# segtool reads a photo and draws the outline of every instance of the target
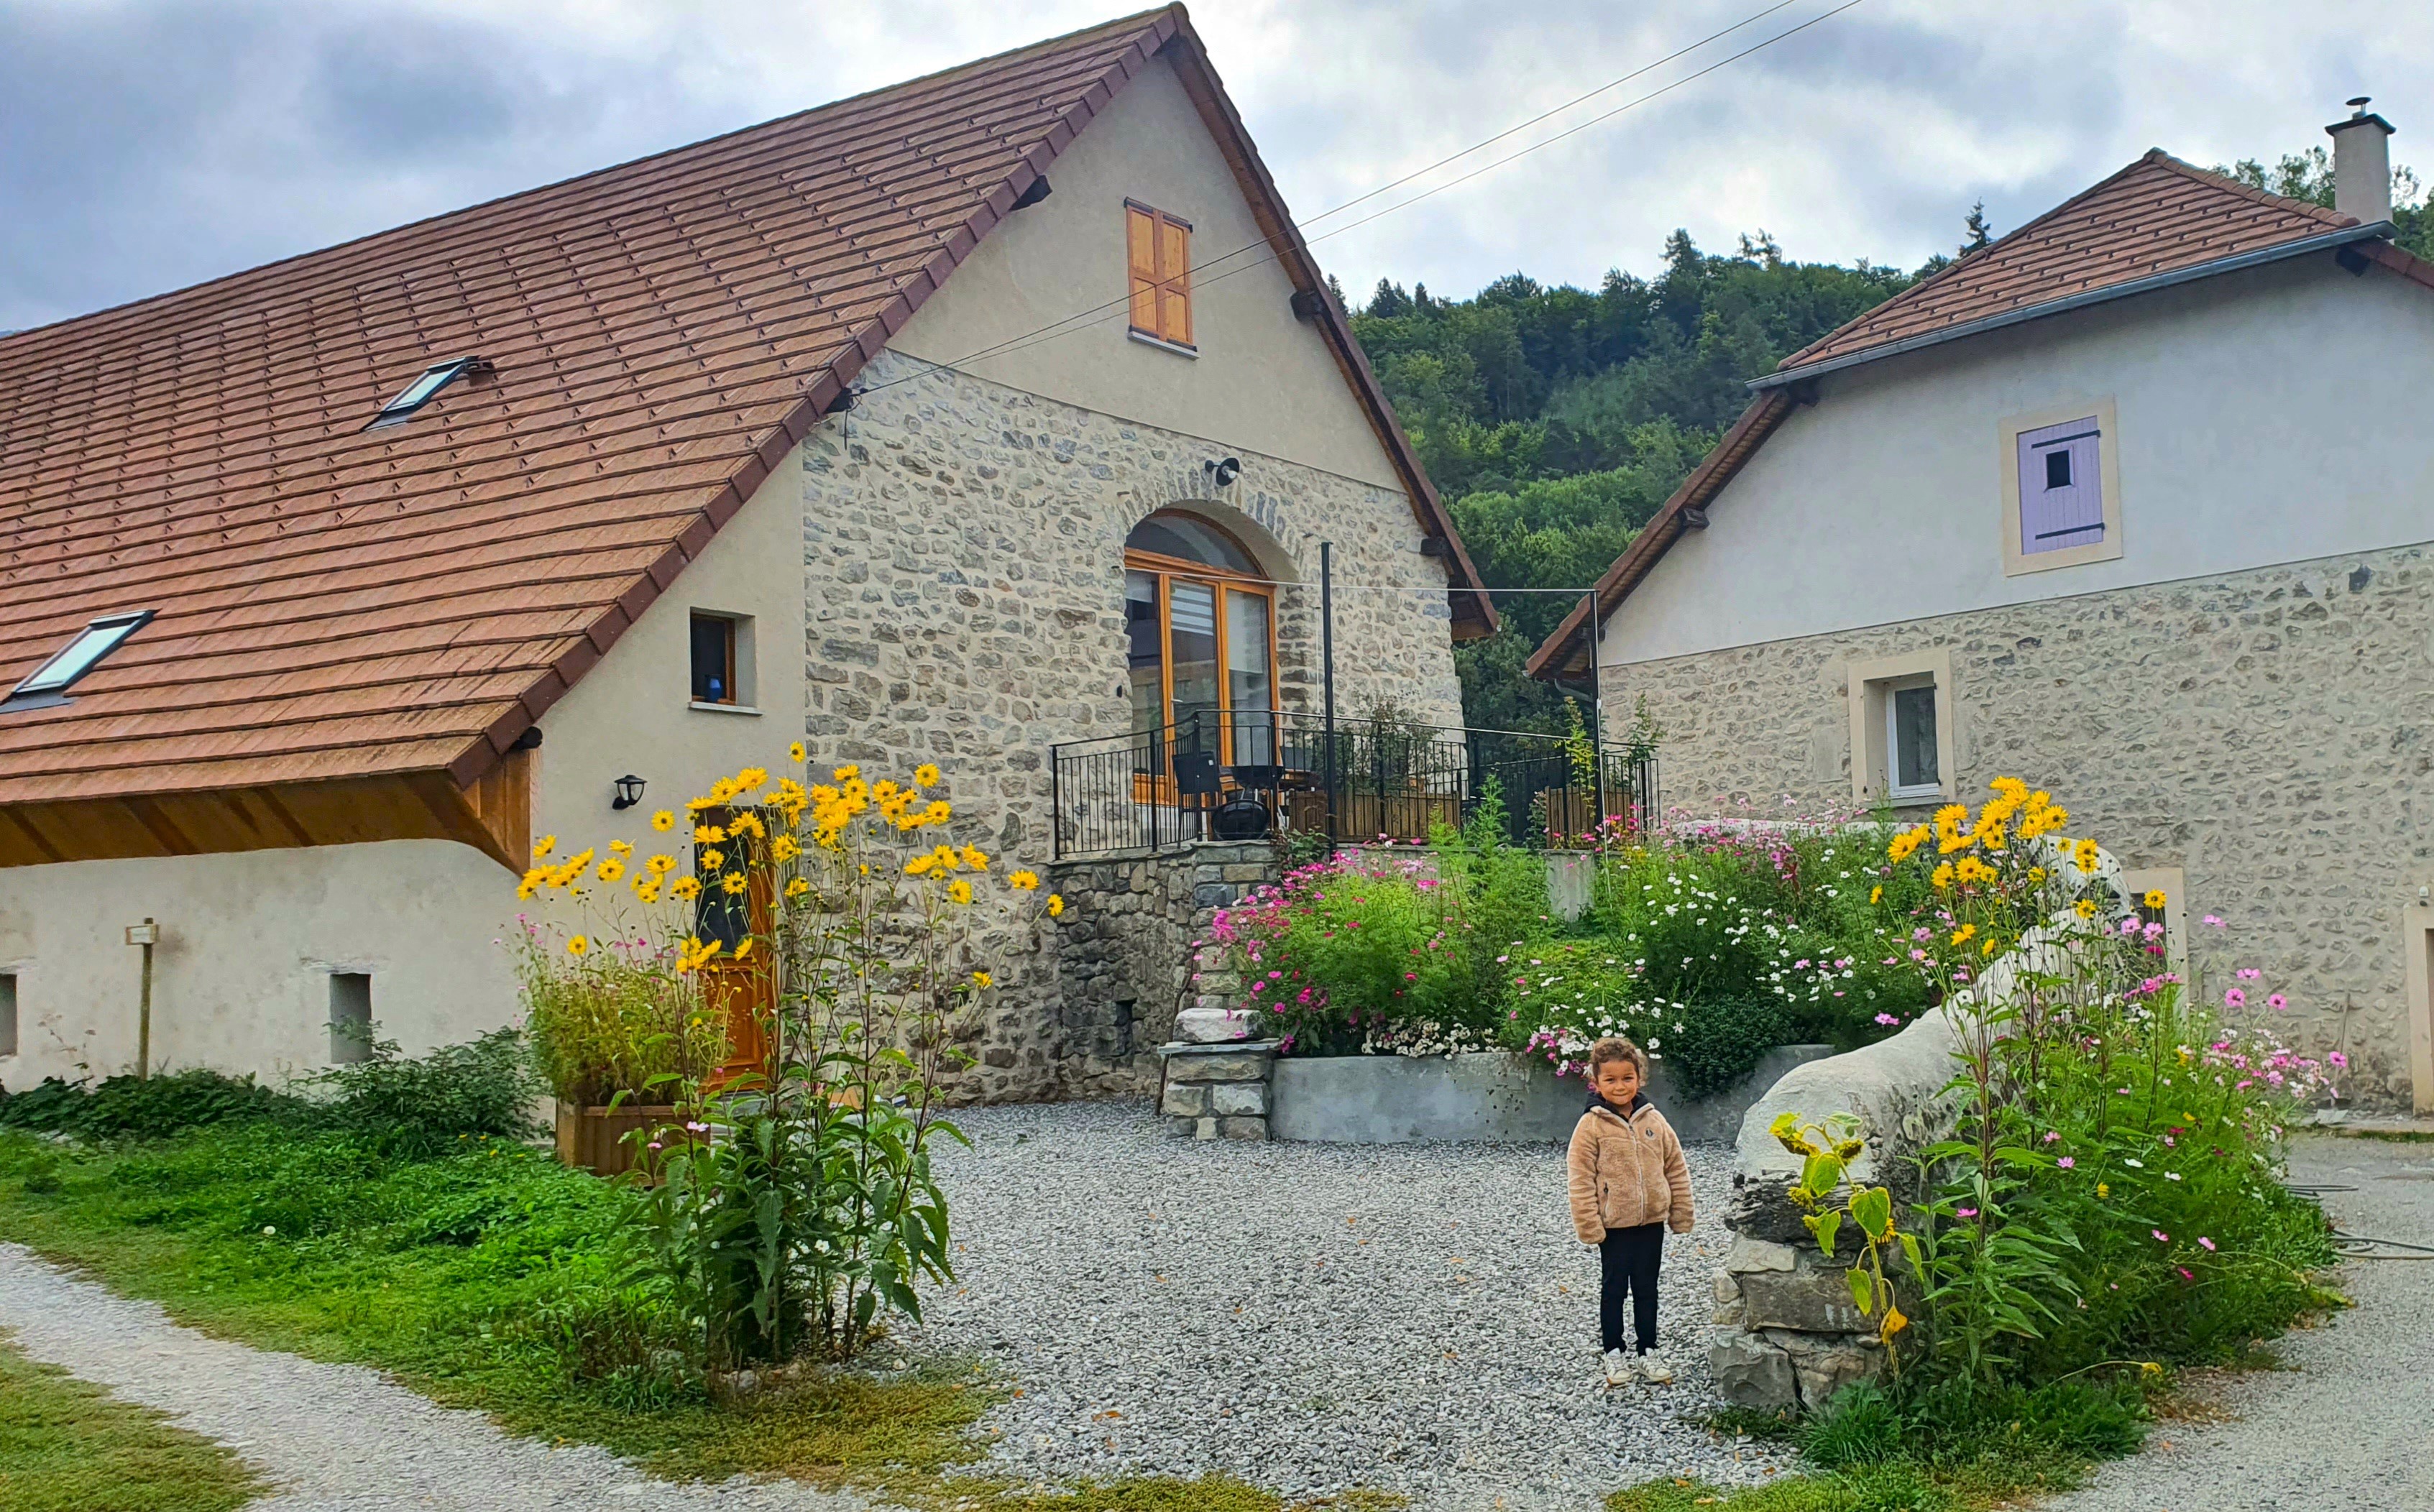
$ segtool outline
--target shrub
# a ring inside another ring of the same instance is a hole
[[[677,957],[669,941],[643,936],[588,939],[579,953],[566,950],[571,941],[526,919],[517,961],[528,1033],[540,1077],[557,1100],[573,1107],[605,1106],[619,1099],[646,1101],[674,1084],[703,1079],[726,1060],[729,1049],[724,1013],[710,1011],[703,1001],[700,974],[675,971]]]
[[[318,1096],[317,1120],[326,1126],[361,1137],[386,1151],[407,1159],[440,1154],[466,1138],[526,1136],[536,1131],[531,1110],[537,1092],[526,1049],[520,1031],[510,1028],[491,1031],[468,1044],[443,1046],[417,1059],[403,1056],[395,1042],[374,1042],[366,1060],[302,1078],[299,1084]]]
[[[298,1100],[258,1084],[250,1076],[234,1078],[201,1068],[141,1079],[122,1074],[91,1087],[50,1078],[26,1093],[0,1096],[0,1128],[65,1133],[87,1139],[165,1138],[195,1129],[250,1119],[297,1116],[302,1110]]]

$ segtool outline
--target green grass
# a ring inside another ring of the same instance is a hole
[[[464,1140],[461,1152],[424,1162],[392,1158],[344,1135],[269,1123],[234,1123],[148,1144],[84,1148],[0,1130],[0,1236],[82,1269],[121,1294],[158,1300],[177,1320],[216,1336],[317,1359],[378,1367],[437,1402],[485,1411],[511,1432],[546,1440],[600,1444],[660,1477],[718,1480],[739,1472],[875,1488],[917,1504],[1024,1512],[1288,1512],[1277,1497],[1233,1480],[1128,1479],[1058,1491],[972,1474],[985,1442],[971,1430],[1010,1384],[955,1362],[926,1362],[905,1371],[825,1370],[724,1405],[663,1371],[585,1369],[570,1341],[633,1329],[632,1288],[621,1286],[611,1236],[623,1219],[615,1191],[516,1142]],[[1311,1504],[1365,1510],[1396,1504],[1374,1498]],[[626,1352],[647,1358],[648,1337],[626,1342]]]
[[[168,1424],[159,1412],[114,1399],[102,1388],[34,1361],[0,1341],[0,1504],[15,1512],[232,1512],[266,1489],[234,1455],[214,1442]]]

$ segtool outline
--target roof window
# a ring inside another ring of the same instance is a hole
[[[65,704],[64,691],[122,642],[155,617],[155,611],[146,610],[94,619],[69,644],[17,685],[5,700],[0,700],[0,711]]]
[[[489,373],[493,366],[482,358],[475,356],[456,359],[429,366],[384,407],[366,430],[385,428],[402,423],[433,399],[449,383],[461,376],[475,376]]]

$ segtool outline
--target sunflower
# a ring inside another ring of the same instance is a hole
[[[620,860],[613,858],[600,863],[596,875],[599,880],[605,882],[614,882],[624,875],[626,865]]]
[[[2152,909],[2161,909],[2167,906],[2167,895],[2160,890],[2150,890],[2144,894],[2143,903],[2146,908]]]
[[[832,779],[839,783],[843,783],[859,777],[858,764],[848,763],[834,768],[832,772]]]
[[[913,779],[916,786],[926,788],[936,785],[941,779],[940,769],[934,763],[924,763],[916,768]]]
[[[549,855],[556,845],[557,838],[553,835],[544,835],[535,841],[533,847],[533,855],[537,858]]]
[[[1047,903],[1047,912],[1051,918],[1060,917],[1065,909],[1065,901],[1060,894],[1052,894]]]
[[[805,743],[798,740],[790,744],[788,754],[790,760],[798,765],[807,762],[808,753]]]
[[[2075,906],[2075,911],[2078,917],[2083,920],[2093,919],[2098,911],[2098,907],[2093,900],[2082,899]]]
[[[739,895],[747,891],[749,884],[748,879],[739,872],[726,875],[721,883],[722,890],[728,895]]]
[[[1019,891],[1031,891],[1037,889],[1039,884],[1039,879],[1036,874],[1028,870],[1018,870],[1009,876],[1008,882],[1011,887]]]
[[[966,845],[960,855],[964,863],[975,871],[986,871],[988,863],[988,857],[975,846]]]
[[[993,978],[990,973],[985,970],[976,970],[971,974],[973,983],[977,988],[986,989],[993,986]]]
[[[799,898],[811,892],[811,885],[806,879],[797,877],[788,883],[784,893],[790,898]]]
[[[674,824],[676,817],[672,811],[662,809],[655,812],[651,819],[651,826],[656,831],[663,833],[670,831]]]
[[[567,943],[567,950],[570,955],[578,958],[585,956],[590,948],[590,942],[587,936],[578,934],[570,938]]]
[[[687,875],[674,880],[669,886],[670,894],[680,900],[691,900],[696,897],[701,890],[701,884],[697,877]]]
[[[971,903],[972,895],[972,888],[968,880],[958,878],[950,884],[948,889],[949,894],[952,901],[960,905]]]

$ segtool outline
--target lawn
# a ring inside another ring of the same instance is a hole
[[[15,1512],[231,1512],[266,1489],[234,1455],[215,1443],[168,1424],[158,1412],[121,1401],[48,1365],[38,1364],[0,1340],[0,1504]]]
[[[971,1471],[982,1439],[970,1431],[1007,1385],[960,1362],[925,1360],[897,1371],[883,1346],[878,1368],[817,1371],[735,1403],[714,1403],[699,1386],[651,1367],[645,1341],[630,1340],[633,1291],[622,1278],[619,1193],[517,1141],[469,1138],[438,1159],[393,1159],[362,1140],[266,1119],[232,1122],[153,1142],[78,1147],[0,1130],[0,1236],[82,1269],[122,1294],[159,1300],[179,1321],[214,1335],[321,1360],[374,1366],[441,1403],[482,1410],[520,1436],[600,1444],[660,1477],[718,1480],[739,1472],[882,1489],[907,1501],[1012,1512],[1283,1512],[1277,1497],[1230,1480],[1128,1480],[1065,1492],[1017,1487]],[[640,1349],[637,1362],[598,1359]],[[1368,1497],[1343,1505],[1394,1504]]]

